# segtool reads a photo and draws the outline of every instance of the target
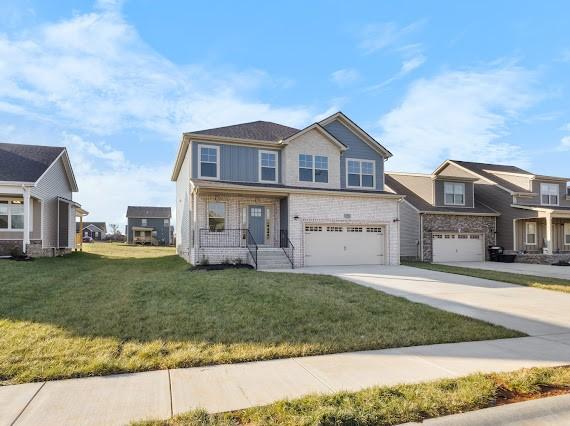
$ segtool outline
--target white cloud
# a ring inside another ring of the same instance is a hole
[[[351,68],[347,69],[340,69],[336,71],[331,74],[331,80],[338,85],[342,87],[350,84],[358,80],[360,76],[359,72],[354,69]]]
[[[517,146],[501,142],[500,138],[508,134],[509,121],[515,119],[521,112],[537,100],[532,90],[533,74],[512,64],[486,70],[474,71],[453,71],[445,72],[431,79],[420,79],[412,84],[400,105],[382,117],[379,123],[382,129],[380,139],[390,146],[395,155],[387,165],[391,170],[432,171],[438,163],[447,158],[464,159],[475,161],[503,162],[524,165],[526,160],[523,151]]]
[[[570,136],[566,136],[561,139],[559,147],[558,147],[560,151],[570,151]]]
[[[399,43],[409,35],[423,27],[425,20],[420,20],[403,27],[401,27],[392,22],[366,25],[359,35],[360,41],[358,47],[368,53],[372,53]]]
[[[425,63],[426,58],[422,53],[418,53],[408,59],[404,59],[401,66],[399,71],[396,74],[380,83],[367,87],[365,91],[373,91],[381,89],[389,85],[395,81],[400,79],[404,77]]]
[[[12,37],[0,34],[0,57],[9,58],[9,66],[0,66],[0,100],[14,108],[25,105],[26,114],[56,116],[60,122],[98,134],[109,134],[127,128],[150,130],[169,138],[177,138],[181,132],[206,127],[228,124],[237,119],[273,119],[292,125],[304,123],[313,113],[309,108],[298,106],[277,108],[268,104],[248,99],[247,94],[264,84],[284,84],[280,79],[273,79],[264,72],[256,69],[236,71],[219,66],[213,69],[200,65],[180,66],[171,62],[154,51],[141,40],[136,30],[125,21],[118,10],[120,2],[100,1],[95,12],[75,16],[68,20],[43,25],[32,31]]]
[[[201,64],[176,65],[152,49],[141,39],[135,28],[126,22],[121,14],[122,1],[99,0],[92,12],[74,15],[71,19],[38,25],[32,29],[0,34],[0,76],[0,126],[0,134],[7,141],[68,146],[80,190],[76,197],[90,213],[90,218],[123,224],[127,204],[171,205],[175,201],[174,186],[169,180],[173,159],[161,160],[147,155],[146,164],[137,164],[133,158],[141,158],[140,154],[160,147],[145,145],[154,139],[158,144],[170,141],[161,151],[169,153],[178,142],[182,132],[260,119],[298,126],[306,124],[318,111],[306,106],[277,106],[256,100],[254,92],[262,86],[289,87],[293,82],[256,69],[236,70],[220,65],[211,68]],[[110,145],[106,140],[116,140],[123,134],[130,135],[129,146],[123,140],[121,151]]]

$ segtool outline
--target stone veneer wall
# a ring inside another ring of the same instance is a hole
[[[42,248],[42,240],[32,240],[27,248],[27,255],[31,257],[51,257],[58,256],[66,254],[71,253],[72,249],[70,248],[61,249],[47,248]],[[12,251],[15,247],[22,249],[22,240],[2,240],[0,243],[0,256],[10,256]]]
[[[432,234],[441,232],[456,233],[477,233],[485,235],[485,244],[484,246],[486,259],[488,257],[487,246],[496,244],[496,217],[480,216],[450,215],[434,214],[423,214],[423,260],[430,263],[433,259],[433,245]]]
[[[570,262],[570,254],[554,254],[550,255],[542,254],[525,254],[521,255],[517,255],[514,261],[518,263],[535,264],[539,264],[550,265],[561,261],[564,262]]]

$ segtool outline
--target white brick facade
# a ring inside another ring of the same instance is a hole
[[[398,200],[392,199],[384,199],[377,195],[355,197],[351,196],[335,195],[289,194],[289,237],[295,248],[295,267],[304,267],[304,225],[308,223],[371,225],[381,225],[385,227],[386,233],[386,255],[387,263],[394,265],[399,264],[399,243]]]
[[[337,189],[341,188],[340,173],[340,149],[320,132],[316,130],[311,130],[290,142],[283,150],[282,155],[282,166],[283,182],[285,185],[306,187],[310,187],[330,189],[330,188]],[[319,183],[299,181],[299,154],[315,155],[328,157],[328,183]]]

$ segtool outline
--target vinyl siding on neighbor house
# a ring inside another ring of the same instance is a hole
[[[417,210],[405,201],[400,204],[400,256],[403,258],[410,258],[417,259],[419,255],[420,225],[420,216]]]
[[[147,225],[142,225],[142,218],[128,218],[127,233],[128,242],[131,243],[133,242],[133,233],[132,228],[133,226],[138,227],[153,228],[154,231],[156,231],[156,239],[159,243],[170,244],[170,219],[167,225],[163,221],[167,218],[147,218]]]
[[[463,177],[466,178],[473,178],[473,174],[453,164],[448,164],[445,168],[438,173],[438,175],[443,176],[447,176],[459,178]]]
[[[220,180],[226,181],[254,183],[259,182],[259,150],[277,152],[277,164],[281,164],[281,153],[278,149],[260,148],[237,145],[214,143],[194,140],[191,142],[192,178],[199,178],[199,160],[198,149],[199,145],[207,145],[219,147],[220,157]],[[278,167],[278,183],[281,183],[281,167]]]
[[[190,188],[190,162],[188,154],[182,164],[176,184],[176,246],[177,253],[182,257],[188,261],[190,260],[190,235],[191,213],[192,215],[191,206],[192,204]]]
[[[31,198],[31,203],[32,221],[30,235],[31,240],[41,240],[41,204],[39,200]],[[0,231],[0,240],[23,240],[23,231]]]
[[[384,190],[384,182],[383,178],[384,168],[384,157],[372,148],[365,142],[343,124],[336,120],[325,126],[325,129],[338,140],[349,148],[341,153],[340,174],[340,178],[341,188],[346,188],[346,158],[370,160],[375,160],[375,169],[376,179],[375,186],[377,190]]]
[[[60,158],[45,174],[31,191],[31,195],[42,200],[41,228],[42,246],[45,248],[57,247],[58,237],[58,196],[71,200],[72,198],[72,192],[62,158]],[[70,245],[68,241],[68,247],[74,247],[74,243]],[[72,228],[75,229],[75,223]]]
[[[540,183],[548,183],[555,184],[559,186],[559,206],[570,207],[570,200],[567,199],[567,188],[565,183],[555,182],[551,182],[544,180],[540,181],[536,180],[532,182],[532,192],[538,195],[531,197],[517,197],[517,204],[534,205],[541,206],[541,200]],[[546,207],[552,207],[551,205]]]

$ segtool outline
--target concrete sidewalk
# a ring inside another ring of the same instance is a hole
[[[452,266],[478,269],[527,275],[543,277],[547,277],[570,280],[570,267],[565,267],[548,265],[534,264],[512,263],[488,262],[447,262],[441,264]]]
[[[197,368],[180,369],[65,380],[0,387],[0,425],[122,425],[135,420],[150,419],[163,419],[196,408],[204,408],[211,412],[225,411],[267,404],[280,399],[297,397],[311,393],[328,393],[344,390],[353,391],[376,385],[391,385],[399,383],[410,383],[465,375],[476,372],[508,371],[526,367],[570,364],[570,333],[488,341],[424,346],[287,359]]]
[[[457,425],[466,426],[486,426],[490,425],[515,426],[544,426],[570,424],[570,395],[563,395],[495,407],[454,415],[431,419],[424,421],[421,425],[434,426],[453,426]],[[410,423],[408,425],[418,425],[421,423]]]

